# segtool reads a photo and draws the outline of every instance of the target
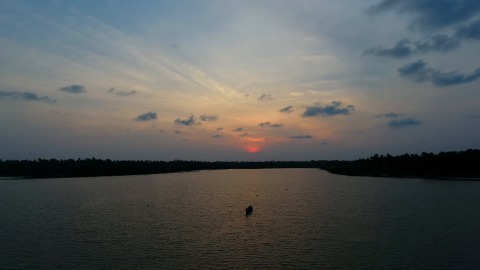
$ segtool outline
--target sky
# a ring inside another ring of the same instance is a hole
[[[480,147],[480,0],[250,0],[241,1],[223,0],[134,1],[130,0],[47,0],[43,1],[1,0],[0,8],[0,159],[76,158],[180,160],[218,161],[311,160],[348,160],[368,157],[374,154],[400,155],[407,153],[458,151]]]

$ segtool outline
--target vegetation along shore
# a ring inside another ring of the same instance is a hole
[[[396,156],[376,154],[368,158],[348,161],[342,160],[281,161],[188,161],[184,160],[164,161],[139,160],[131,161],[89,158],[85,159],[67,159],[63,160],[51,159],[21,160],[0,160],[0,179],[23,178],[44,178],[77,177],[109,176],[151,174],[179,172],[199,170],[283,168],[316,168],[325,170],[335,174],[363,176],[413,177],[418,178],[461,179],[480,180],[480,149],[469,149],[464,151],[441,152],[436,154],[431,153],[413,154],[407,154]]]

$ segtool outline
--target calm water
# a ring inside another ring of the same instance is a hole
[[[0,269],[265,269],[480,269],[480,182],[356,177],[337,176],[316,169],[266,169],[262,170],[238,170],[206,171],[142,176],[0,181]],[[244,208],[251,203],[254,207],[253,215],[246,217]]]

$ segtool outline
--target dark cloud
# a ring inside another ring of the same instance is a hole
[[[247,137],[252,136],[248,133],[243,133],[238,135],[241,137]]]
[[[220,127],[215,130],[219,131],[223,131],[225,129],[222,127]]]
[[[370,55],[397,58],[404,58],[421,53],[434,52],[439,52],[443,53],[451,51],[458,48],[464,40],[480,40],[480,19],[474,17],[480,14],[480,1],[475,0],[385,0],[369,8],[368,13],[375,14],[386,12],[392,10],[415,16],[408,26],[412,29],[424,31],[426,30],[433,31],[448,28],[452,34],[450,35],[432,32],[429,39],[424,41],[416,41],[409,39],[405,39],[399,40],[392,48],[387,48],[379,46],[368,49],[363,52],[363,55]]]
[[[240,127],[237,128],[232,131],[236,132],[240,132],[244,130],[244,128]]]
[[[394,118],[399,116],[400,114],[392,112],[385,114],[385,117],[390,118]]]
[[[480,19],[477,20],[472,22],[472,23],[460,26],[456,31],[455,34],[456,37],[461,39],[470,40],[480,40]]]
[[[392,121],[388,123],[388,126],[394,128],[400,128],[408,126],[419,125],[423,122],[421,122],[413,118],[407,118],[405,119],[397,119]]]
[[[262,122],[264,123],[260,123],[259,126],[264,127],[269,127],[276,128],[283,127],[283,124],[279,123],[274,123],[266,122]]]
[[[362,55],[367,55],[382,56],[396,58],[404,58],[410,56],[414,53],[415,49],[412,45],[411,41],[407,39],[403,39],[399,41],[398,41],[394,47],[393,48],[389,48],[377,47],[368,49],[364,51]]]
[[[480,1],[476,0],[383,0],[380,3],[369,8],[367,12],[372,15],[378,14],[390,11],[396,11],[401,14],[406,14],[413,15],[413,19],[409,23],[409,29],[421,31],[440,29],[466,22],[475,16],[480,13]]]
[[[193,115],[186,119],[176,119],[174,122],[174,123],[179,125],[190,126],[200,124],[200,122],[198,122],[196,118]]]
[[[216,134],[211,136],[213,138],[221,138],[225,137],[220,134]]]
[[[59,90],[60,91],[76,94],[82,93],[86,93],[87,92],[85,86],[79,85],[73,84],[75,85],[63,86],[65,87],[60,87]]]
[[[354,109],[354,105],[348,105],[344,106],[342,102],[338,101],[332,101],[329,105],[323,106],[308,106],[302,115],[303,117],[322,116],[347,115],[350,114]]]
[[[423,42],[418,42],[418,41],[414,43],[415,49],[414,53],[423,53],[431,51],[440,52],[446,52],[450,51],[459,47],[462,39],[460,36],[453,37],[442,34],[437,34],[432,36],[430,40]]]
[[[433,69],[427,66],[427,63],[421,60],[420,60],[407,64],[402,67],[398,69],[399,75],[402,77],[418,83],[429,81],[434,85],[439,87],[472,82],[473,81],[480,77],[480,68],[476,69],[472,74],[468,75],[460,73],[456,71],[452,72],[442,72],[438,70]]]
[[[45,96],[40,96],[34,93],[29,92],[9,91],[0,91],[0,99],[2,98],[21,99],[29,101],[37,101],[49,103],[54,103],[57,101],[54,99],[49,98],[51,97]]]
[[[441,52],[446,52],[450,51],[459,47],[462,39],[458,37],[451,37],[446,35],[440,34],[436,34],[429,40],[424,42],[414,41],[407,39],[403,39],[397,42],[395,46],[391,48],[377,47],[368,49],[361,55],[370,55],[386,57],[390,57],[399,59],[402,58],[406,58],[416,54],[425,53],[430,51]]]
[[[401,115],[399,113],[389,112],[391,113],[381,114],[380,114],[373,116],[377,118],[382,117],[391,118],[395,118]]]
[[[218,119],[218,116],[216,115],[201,115],[200,118],[200,120],[206,122],[210,121],[214,121]]]
[[[257,99],[260,101],[266,101],[271,100],[273,99],[271,95],[269,94],[263,94]]]
[[[293,112],[294,107],[292,106],[287,106],[285,107],[280,109],[279,111],[285,113],[289,113]]]
[[[457,28],[453,35],[449,36],[444,34],[436,34],[426,41],[415,41],[408,39],[403,39],[397,42],[395,46],[391,48],[376,47],[365,50],[362,55],[368,55],[398,58],[405,58],[417,54],[432,52],[438,52],[443,53],[451,51],[460,47],[461,43],[469,40],[476,41],[480,40],[480,20],[477,20],[469,24],[463,25]]]
[[[292,136],[289,138],[294,139],[310,139],[314,138],[310,135],[295,135],[297,136]]]
[[[143,122],[157,119],[157,113],[155,112],[148,112],[143,114],[142,114],[136,117],[135,120],[138,121]]]
[[[107,92],[118,96],[131,96],[137,94],[138,91],[134,90],[118,90],[114,88],[110,88]]]

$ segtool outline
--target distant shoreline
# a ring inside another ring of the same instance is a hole
[[[22,160],[0,160],[0,180],[30,179],[39,178],[60,178],[83,177],[139,175],[183,172],[203,170],[240,169],[296,168],[313,168],[322,169],[334,174],[353,176],[412,178],[434,179],[441,180],[480,181],[480,149],[469,149],[461,152],[443,152],[436,154],[429,153],[415,154],[405,154],[400,156],[380,155],[374,155],[368,158],[351,161],[325,160],[297,161],[249,161],[239,162],[217,161],[213,162],[205,161],[187,161],[183,160],[165,161],[116,161],[91,158],[92,159],[62,160],[52,159]]]

